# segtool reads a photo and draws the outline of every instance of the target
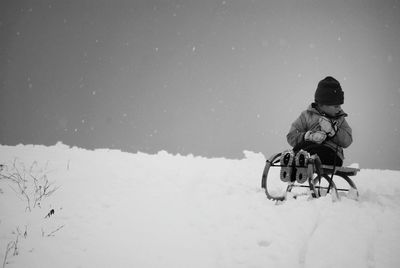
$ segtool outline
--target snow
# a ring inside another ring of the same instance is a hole
[[[49,189],[56,189],[54,193],[43,198],[39,205],[26,209],[27,203],[18,192],[17,185],[6,178],[0,179],[0,263],[8,268],[15,267],[400,267],[400,171],[372,170],[363,169],[353,178],[359,189],[359,200],[344,198],[334,203],[329,195],[318,199],[310,199],[305,196],[279,203],[268,200],[260,186],[261,175],[265,162],[265,155],[246,151],[242,160],[175,155],[162,151],[154,155],[142,153],[131,154],[109,149],[88,150],[59,144],[49,147],[36,145],[0,146],[0,164],[4,165],[1,174],[9,173],[15,165],[27,181],[27,192],[33,189],[33,178],[46,178],[51,183]],[[7,245],[14,245],[6,257]],[[46,217],[53,208],[54,214]]]

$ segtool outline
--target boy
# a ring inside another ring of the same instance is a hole
[[[352,130],[345,119],[347,115],[340,107],[344,102],[344,94],[339,82],[335,78],[328,76],[319,82],[315,94],[315,102],[310,105],[307,110],[303,111],[297,119],[292,124],[287,137],[288,143],[293,147],[293,151],[284,153],[281,160],[281,165],[286,166],[293,164],[299,165],[299,157],[305,157],[304,153],[307,152],[311,155],[317,154],[323,164],[327,165],[342,166],[344,157],[343,148],[347,148],[352,142]],[[287,168],[285,175],[290,177],[291,173]]]

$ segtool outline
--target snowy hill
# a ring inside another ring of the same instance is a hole
[[[305,198],[292,199],[278,205],[268,200],[259,185],[265,161],[265,155],[246,152],[243,160],[209,159],[200,157],[173,155],[163,152],[153,155],[140,153],[132,154],[107,149],[91,151],[58,144],[51,147],[27,145],[23,146],[0,146],[0,163],[2,167],[0,182],[0,260],[3,267],[239,267],[400,267],[400,172],[387,170],[361,170],[354,180],[359,189],[360,197],[358,201],[344,198],[339,202],[333,202],[329,196],[312,200]]]

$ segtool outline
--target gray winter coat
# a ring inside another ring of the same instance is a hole
[[[287,140],[290,145],[294,147],[304,141],[304,136],[306,132],[310,130],[314,131],[316,130],[320,130],[319,122],[319,118],[323,116],[315,107],[312,103],[307,109],[308,110],[303,111],[300,115],[292,124],[288,134],[287,135]],[[343,148],[347,148],[353,142],[352,135],[352,130],[345,119],[345,117],[348,115],[342,111],[342,112],[334,118],[330,118],[331,120],[336,122],[338,127],[338,132],[337,130],[336,135],[331,138],[327,138],[321,145],[326,146],[337,152],[337,154],[342,160],[344,159]]]

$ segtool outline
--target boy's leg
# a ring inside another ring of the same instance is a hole
[[[293,150],[287,150],[282,153],[280,160],[281,171],[280,172],[280,179],[285,182],[288,182],[292,180],[292,172],[294,171],[293,167],[294,163],[294,158],[295,156]]]
[[[300,183],[304,183],[308,178],[308,177],[313,175],[309,173],[309,169],[308,162],[310,158],[310,153],[304,150],[300,150],[300,151],[296,153],[295,160],[295,167],[296,171],[295,176],[295,180]]]
[[[327,147],[323,146],[318,146],[320,147],[311,148],[309,152],[311,153],[309,154],[317,154],[319,157],[322,163],[322,164],[329,165],[341,166],[344,164],[343,163],[342,159],[338,156],[336,154],[333,150]]]
[[[293,148],[296,154],[300,149],[302,149],[310,153],[311,155],[316,154],[318,155],[322,163],[323,164],[328,165],[333,165],[340,166],[344,165],[342,159],[338,156],[336,154],[333,150],[325,146],[317,144],[307,141],[306,141]]]

